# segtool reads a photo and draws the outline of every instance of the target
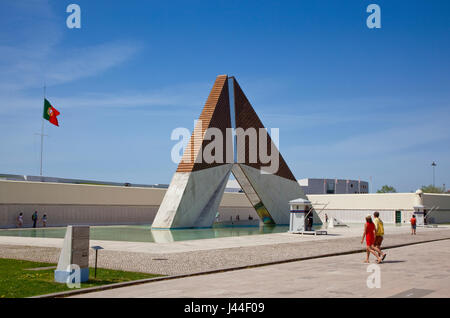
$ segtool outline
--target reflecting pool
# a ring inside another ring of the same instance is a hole
[[[170,230],[152,230],[150,225],[127,225],[125,226],[91,226],[90,231],[90,239],[95,240],[121,241],[140,242],[149,242],[164,243],[168,242],[229,237],[243,236],[287,232],[289,226],[271,226],[267,225],[261,226],[226,226],[216,225],[211,228]],[[62,227],[60,228],[14,229],[0,230],[0,236],[52,238],[64,238],[66,229]]]

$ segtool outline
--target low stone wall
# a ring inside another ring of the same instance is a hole
[[[23,213],[24,227],[32,227],[33,223],[31,217],[35,210],[38,212],[38,226],[42,227],[42,217],[45,213],[48,219],[47,224],[48,227],[58,227],[70,225],[151,225],[160,206],[96,206],[74,205],[22,205],[18,204],[6,205],[0,205],[0,206],[0,228],[12,228],[16,227],[16,219],[21,211]],[[231,217],[234,221],[239,214],[239,220],[247,220],[250,215],[256,221],[258,217],[254,209],[247,207],[220,207],[218,222],[230,221]]]
[[[439,224],[450,223],[450,209],[438,209],[430,212],[429,215],[427,215],[428,222],[434,224]]]
[[[327,209],[320,213],[321,222],[325,222],[325,214],[327,214],[329,219],[333,217],[340,221],[344,223],[364,223],[367,215],[372,215],[376,210],[347,210]],[[380,214],[380,218],[387,224],[395,224],[395,210],[377,210]],[[409,220],[408,216],[411,214],[412,216],[412,211],[402,211],[402,220]]]
[[[74,205],[24,205],[15,204],[11,205],[0,205],[0,228],[11,228],[16,226],[16,219],[20,212],[23,212],[24,227],[31,227],[33,223],[31,217],[34,211],[38,211],[38,226],[42,227],[42,215],[47,214],[47,226],[53,227],[56,226],[79,225],[115,225],[138,224],[151,224],[158,210],[158,206],[96,206]]]
[[[254,220],[259,220],[259,218],[254,208],[250,207],[220,207],[219,210],[219,218],[216,220],[219,222],[223,222],[236,221],[237,217],[239,217],[239,220],[243,222],[244,221],[249,220],[249,217],[253,219]]]
[[[164,189],[85,185],[31,182],[9,181],[0,181],[0,228],[11,228],[16,226],[16,218],[20,212],[24,213],[24,225],[29,228],[32,224],[31,215],[37,209],[39,218],[46,214],[48,218],[48,226],[82,225],[82,224],[101,225],[152,224],[166,191]],[[334,195],[308,195],[308,197],[323,223],[327,213],[328,217],[333,216],[345,223],[363,223],[366,215],[378,210],[385,223],[395,223],[395,210],[402,211],[402,223],[408,223],[413,211],[413,207],[416,202],[416,194],[411,193],[397,194],[356,194]],[[220,204],[218,222],[234,221],[238,215],[241,221],[248,220],[249,216],[255,220],[259,218],[244,193],[225,193]],[[423,194],[424,205],[428,208],[436,208],[429,216],[434,223],[450,223],[450,194]],[[314,223],[320,223],[316,217]]]
[[[31,215],[37,210],[39,219],[38,226],[42,225],[41,217],[46,214],[48,219],[47,226],[88,225],[124,225],[139,224],[143,225],[152,224],[167,189],[108,186],[48,183],[34,182],[8,181],[0,180],[0,228],[12,228],[16,227],[18,213],[23,212],[24,227],[32,227]],[[241,219],[247,219],[250,214],[255,220],[258,216],[243,193],[224,193],[219,210],[219,221],[229,221],[231,217],[235,219],[238,214]]]

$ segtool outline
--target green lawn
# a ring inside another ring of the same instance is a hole
[[[57,264],[40,263],[20,260],[4,259],[0,259],[0,298],[20,298],[72,290],[64,284],[54,283],[54,269],[34,271],[27,270],[25,269],[55,266]],[[97,268],[97,278],[94,280],[94,269],[90,267],[90,281],[81,284],[81,288],[84,288],[109,284],[155,277],[159,277],[159,275],[121,271]]]

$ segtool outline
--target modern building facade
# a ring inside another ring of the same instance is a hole
[[[330,179],[310,178],[297,180],[305,194],[348,194],[369,193],[369,183],[365,181],[358,180],[340,179]]]
[[[369,193],[369,183],[365,181],[358,180],[338,179],[328,179],[310,178],[297,180],[303,191],[306,195],[311,194],[348,194],[365,193]],[[242,192],[242,189],[237,181],[238,180],[229,180],[226,186],[226,191],[231,192]]]

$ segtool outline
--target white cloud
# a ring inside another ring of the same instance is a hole
[[[113,42],[72,50],[59,50],[58,53],[50,53],[43,56],[32,56],[23,49],[8,48],[0,54],[0,59],[4,58],[10,61],[9,66],[4,67],[0,80],[0,91],[8,91],[12,90],[16,91],[31,88],[42,87],[45,82],[48,86],[67,83],[84,78],[97,75],[113,67],[118,65],[131,58],[139,49],[139,45],[123,42]]]
[[[61,111],[71,108],[120,108],[139,107],[146,111],[162,111],[167,106],[171,108],[175,107],[179,110],[187,107],[192,108],[196,111],[202,108],[211,87],[210,83],[183,83],[185,84],[173,85],[162,88],[145,91],[127,91],[112,93],[86,93],[69,97],[65,96],[52,95],[50,99],[54,106]],[[5,95],[0,101],[0,113],[12,115],[22,113],[27,110],[39,111],[43,107],[42,94],[31,96],[16,93]],[[172,113],[171,117],[178,114]]]
[[[437,109],[427,111],[427,113],[417,112],[404,113],[392,115],[389,128],[368,132],[357,132],[356,134],[343,139],[332,142],[326,142],[316,145],[290,147],[290,150],[310,153],[308,154],[310,159],[332,156],[347,158],[351,160],[357,160],[363,157],[385,157],[392,154],[400,154],[405,151],[409,152],[419,151],[424,146],[436,142],[446,140],[450,137],[449,114],[446,107]]]
[[[55,97],[55,100],[66,107],[134,107],[165,106],[177,106],[181,107],[188,106],[202,107],[210,88],[210,83],[183,83],[185,84],[173,85],[162,88],[136,92],[137,91],[126,91],[114,93],[100,93],[86,94],[73,98],[64,98]]]
[[[71,82],[83,78],[97,75],[128,60],[140,49],[140,45],[131,41],[116,41],[77,48],[68,48],[64,45],[63,38],[64,25],[59,23],[47,1],[38,0],[24,2],[4,3],[0,4],[0,9],[6,14],[6,19],[0,22],[0,67],[2,71],[0,75],[0,93],[23,90],[30,88],[42,87],[45,82],[48,86]]]
[[[31,109],[38,111],[42,108],[42,96],[41,89],[45,83],[49,88],[53,85],[63,84],[98,75],[131,59],[141,48],[141,44],[131,41],[115,41],[76,48],[63,45],[65,25],[60,23],[48,2],[44,0],[31,0],[26,2],[1,3],[0,8],[6,15],[6,19],[0,22],[0,113],[15,114],[20,117],[24,110]],[[89,107],[136,107],[159,106],[201,106],[205,100],[205,96],[210,88],[210,83],[187,83],[158,89],[135,91],[129,90],[100,93],[85,92],[62,96],[52,94],[51,101],[62,109],[66,108]]]

